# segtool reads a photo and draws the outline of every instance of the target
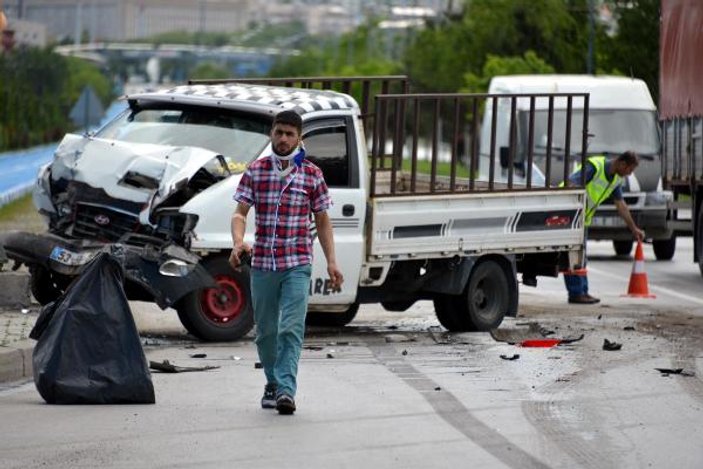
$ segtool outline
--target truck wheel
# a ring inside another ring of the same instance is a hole
[[[396,312],[401,312],[405,311],[411,307],[417,300],[413,299],[411,300],[399,301],[381,302],[382,307],[387,311]]]
[[[359,303],[353,303],[346,311],[337,313],[333,312],[308,312],[306,316],[306,324],[310,326],[331,327],[343,327],[352,321],[355,317],[359,308]]]
[[[489,259],[481,262],[475,266],[471,274],[467,287],[461,295],[442,295],[435,298],[435,309],[438,319],[443,326],[451,331],[486,331],[497,327],[502,321],[509,309],[510,293],[510,283],[506,272],[498,262]]]
[[[30,279],[30,290],[35,299],[43,306],[59,298],[65,291],[69,282],[64,278],[39,265],[29,265]]]
[[[633,245],[633,240],[613,240],[613,246],[616,254],[620,256],[627,256],[631,253]]]
[[[663,240],[653,240],[653,248],[655,256],[657,260],[662,260],[666,261],[672,259],[675,253],[676,245],[676,237],[672,235],[671,238]]]
[[[240,271],[234,271],[225,257],[218,257],[204,262],[204,267],[213,277],[217,284],[217,288],[208,288],[194,291],[184,296],[178,303],[176,307],[181,322],[188,332],[204,341],[233,341],[242,337],[252,329],[254,322],[250,294],[249,269],[243,266]]]
[[[460,295],[437,294],[433,301],[436,316],[441,325],[449,331],[460,331],[464,330],[458,318],[458,314],[454,310],[454,304],[460,302]]]

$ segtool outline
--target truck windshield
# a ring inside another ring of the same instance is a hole
[[[144,143],[164,145],[200,147],[222,155],[225,159],[231,172],[243,172],[247,164],[257,157],[269,141],[271,121],[256,114],[237,113],[223,109],[199,107],[186,107],[178,108],[168,107],[162,108],[130,109],[116,118],[96,133],[96,137],[137,143]]]
[[[639,154],[654,155],[659,154],[659,136],[655,113],[651,111],[639,110],[605,110],[591,109],[589,113],[589,122],[588,131],[590,135],[587,148],[588,154],[599,154],[603,153],[618,154],[628,150],[632,150]],[[564,150],[566,119],[566,112],[562,110],[554,110],[552,151],[563,154]],[[535,111],[535,154],[544,154],[547,144],[547,111]],[[572,125],[570,151],[572,155],[576,153],[580,154],[582,146],[583,113],[575,109],[572,116]],[[521,132],[524,137],[527,132]],[[523,122],[527,121],[526,115]]]

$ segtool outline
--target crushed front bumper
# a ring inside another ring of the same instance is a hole
[[[115,243],[108,244],[84,240],[68,240],[52,234],[40,234],[17,231],[0,233],[0,266],[10,261],[27,265],[36,265],[70,278],[78,276],[86,264],[99,252],[107,251],[121,259],[125,272],[125,277],[128,282],[132,282],[148,293],[159,306],[164,309],[173,305],[184,296],[192,291],[215,286],[214,278],[199,264],[200,258],[181,247],[173,244],[137,246]],[[182,267],[179,269],[163,269],[165,265]]]

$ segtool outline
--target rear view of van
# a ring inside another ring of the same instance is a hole
[[[673,257],[675,249],[675,238],[667,223],[667,216],[672,193],[662,190],[660,142],[655,105],[646,85],[642,80],[623,77],[580,75],[516,75],[492,77],[488,94],[514,95],[528,93],[588,93],[587,156],[603,155],[607,157],[614,157],[627,150],[635,151],[640,156],[640,163],[635,173],[626,179],[623,193],[634,220],[652,241],[657,259],[667,260]],[[510,144],[511,118],[514,109],[516,119],[512,138],[516,139],[517,149],[512,161],[517,168],[524,168],[528,159],[528,148],[532,142],[533,162],[533,173],[544,175],[548,180],[544,183],[555,187],[580,164],[583,145],[583,111],[585,99],[575,99],[539,97],[532,104],[530,98],[507,97],[498,99],[495,106],[492,98],[488,98],[484,110],[480,147],[480,172],[487,168],[491,154],[496,159],[495,166],[506,170],[506,159],[499,157]],[[633,243],[632,235],[618,215],[612,200],[606,200],[598,209],[589,229],[589,239],[611,240],[617,254],[625,255],[630,253]],[[565,116],[569,104],[574,111],[569,128]],[[549,143],[546,138],[550,121],[555,135]],[[552,155],[550,168],[544,168],[548,149]],[[491,136],[491,124],[495,108],[495,137]],[[530,125],[531,107],[534,123]],[[548,119],[552,107],[552,120]]]

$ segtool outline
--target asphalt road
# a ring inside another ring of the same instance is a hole
[[[150,360],[167,359],[176,364],[221,366],[208,372],[153,375],[157,404],[138,406],[53,406],[44,404],[31,382],[0,387],[0,466],[10,468],[51,467],[188,467],[425,468],[430,467],[587,468],[703,467],[703,300],[700,296],[703,279],[692,259],[690,239],[681,239],[673,262],[656,262],[649,245],[645,250],[649,286],[656,299],[625,298],[633,258],[615,258],[608,242],[589,245],[591,292],[604,300],[596,306],[568,306],[562,279],[541,279],[537,288],[521,288],[520,318],[506,320],[501,328],[507,338],[524,336],[527,322],[537,322],[548,337],[584,339],[552,348],[526,348],[500,341],[485,333],[447,334],[440,327],[428,302],[418,303],[405,313],[389,313],[376,306],[365,306],[349,328],[328,330],[309,329],[301,362],[297,414],[289,418],[257,407],[264,382],[251,339],[232,344],[202,344],[187,338],[172,312],[162,312],[142,302],[132,305]],[[602,350],[605,338],[623,345],[619,351]],[[664,375],[655,368],[682,368],[685,373]],[[192,358],[194,353],[205,353],[206,358]]]

